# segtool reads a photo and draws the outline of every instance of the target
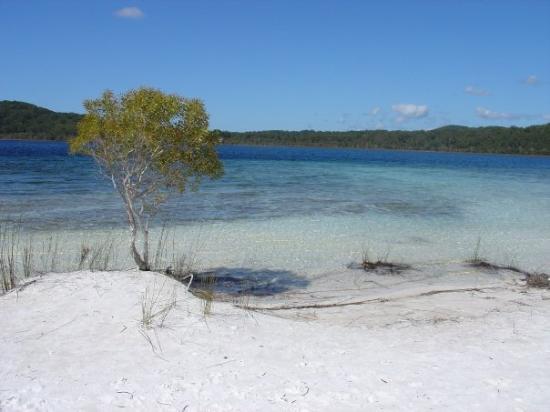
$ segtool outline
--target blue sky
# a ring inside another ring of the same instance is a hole
[[[479,125],[526,125],[550,122],[550,0],[438,0],[378,1],[238,0],[76,1],[0,0],[0,99],[23,100],[56,110],[82,112],[82,100],[97,96],[106,88],[119,92],[142,85],[203,99],[211,117],[211,127],[229,130],[291,129],[343,130],[383,128],[392,129],[428,129],[448,124]]]

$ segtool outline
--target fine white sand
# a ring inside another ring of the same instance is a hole
[[[265,411],[269,410],[330,411],[396,410],[545,411],[550,409],[550,290],[527,289],[517,273],[483,273],[457,267],[454,271],[444,268],[447,275],[429,278],[413,274],[382,276],[350,271],[345,279],[339,274],[320,275],[304,289],[273,298],[241,299],[238,303],[251,307],[276,308],[280,306],[338,304],[333,308],[257,311],[240,309],[231,302],[214,302],[210,316],[203,313],[204,304],[181,284],[155,273],[121,272],[79,272],[45,275],[18,291],[0,296],[0,411],[34,410],[53,411],[165,410],[170,411]],[[158,295],[157,311],[177,298],[162,327],[158,316],[149,329],[140,324],[142,296],[147,289],[149,297]],[[361,301],[365,303],[340,306]]]

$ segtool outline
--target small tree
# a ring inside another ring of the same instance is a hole
[[[217,135],[208,131],[208,116],[201,101],[196,99],[189,99],[150,88],[139,88],[118,96],[107,90],[99,99],[85,101],[84,106],[87,112],[78,125],[78,134],[70,143],[70,152],[86,154],[93,157],[120,195],[125,207],[131,232],[130,246],[132,255],[140,270],[150,270],[149,247],[149,224],[161,206],[173,192],[184,192],[186,188],[197,189],[202,177],[216,178],[222,175],[223,169],[215,149],[218,140]]]

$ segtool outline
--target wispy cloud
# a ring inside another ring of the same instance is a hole
[[[548,114],[545,114],[542,116],[545,121],[550,121],[550,113],[546,113]]]
[[[492,111],[492,110],[482,107],[476,107],[476,113],[480,118],[494,120],[515,120],[527,117],[527,116],[519,114]]]
[[[487,96],[490,94],[487,90],[470,85],[469,85],[465,87],[465,93],[476,96]]]
[[[525,84],[530,85],[535,85],[539,83],[540,82],[539,78],[535,75],[529,75],[524,81]]]
[[[376,106],[372,108],[369,112],[370,115],[375,116],[379,114],[381,110],[382,109],[378,106]]]
[[[145,15],[143,11],[137,7],[124,7],[114,12],[115,16],[122,18],[131,19],[140,19],[144,17]]]
[[[392,110],[398,114],[396,121],[400,123],[410,119],[416,119],[428,116],[429,111],[428,106],[424,105],[408,104],[400,103],[402,104],[397,104],[392,106]]]
[[[365,112],[362,112],[361,115],[367,117],[376,117],[383,114],[383,112],[380,106],[373,106],[371,109]]]

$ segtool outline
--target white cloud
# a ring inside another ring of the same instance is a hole
[[[372,108],[369,113],[370,115],[375,116],[380,112],[381,108],[377,106],[376,106]]]
[[[529,120],[527,119],[536,120],[542,119],[545,121],[550,121],[550,113],[544,114],[539,113],[537,114],[523,114],[502,112],[498,112],[482,107],[476,107],[476,114],[481,118],[491,120]]]
[[[535,85],[539,83],[539,80],[537,76],[535,75],[529,75],[525,81],[526,84],[529,85]]]
[[[114,13],[117,17],[131,19],[140,19],[144,17],[145,15],[142,10],[136,7],[126,7],[115,11]]]
[[[465,93],[476,96],[487,96],[490,94],[487,90],[470,85],[469,85],[465,87]]]
[[[521,115],[503,112],[496,112],[483,107],[476,108],[476,112],[478,116],[484,119],[488,119],[495,120],[497,119],[502,120],[514,120],[519,119],[526,116]]]
[[[396,120],[399,123],[410,119],[414,119],[421,118],[427,116],[429,111],[427,105],[403,104],[397,104],[392,106],[392,110],[399,115]]]

